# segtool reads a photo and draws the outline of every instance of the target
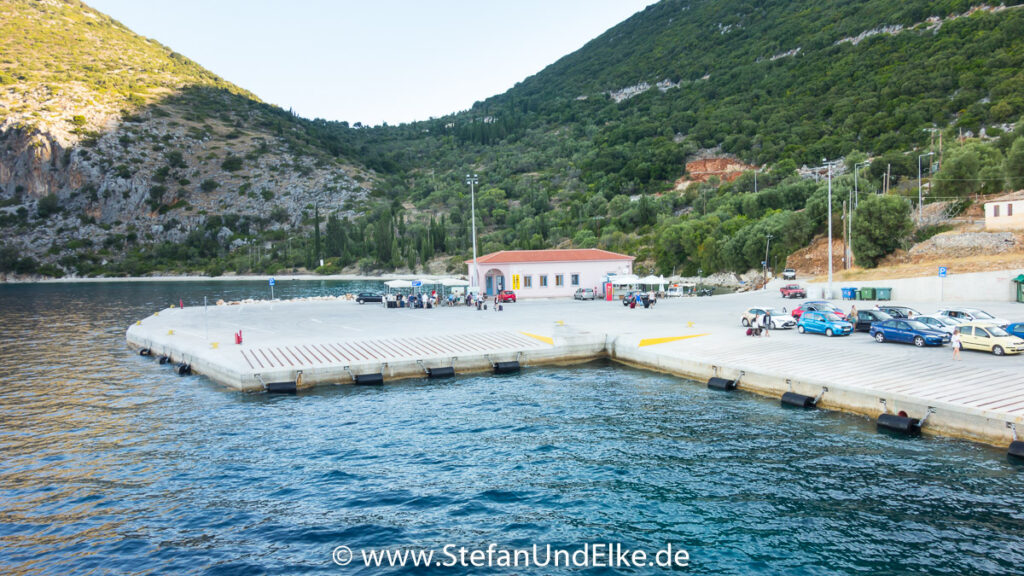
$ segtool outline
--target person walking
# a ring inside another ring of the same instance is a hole
[[[959,328],[955,328],[951,337],[951,346],[953,350],[953,357],[954,361],[961,361],[960,352],[962,348],[962,344],[960,336]]]
[[[767,338],[770,334],[769,333],[772,326],[771,321],[771,316],[770,309],[766,309],[761,321],[762,321],[764,332],[763,330],[763,336]]]

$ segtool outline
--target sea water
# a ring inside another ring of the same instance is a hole
[[[1020,574],[1024,559],[1024,512],[1020,469],[995,448],[942,438],[904,439],[879,434],[869,420],[841,414],[783,409],[775,399],[710,391],[699,383],[601,362],[566,368],[529,369],[512,376],[472,375],[445,381],[408,380],[371,388],[346,385],[281,396],[232,392],[199,376],[180,377],[126,347],[123,333],[130,323],[172,303],[270,296],[266,283],[178,282],[0,286],[0,574],[554,574],[692,573],[697,574]],[[534,548],[592,553],[580,566],[497,566],[500,552],[530,551]],[[667,568],[595,559],[594,549],[686,552],[687,562]],[[376,288],[380,285],[284,281],[275,286],[277,296],[322,295]],[[430,566],[397,568],[364,566],[366,552],[434,552]]]

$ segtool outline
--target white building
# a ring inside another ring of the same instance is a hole
[[[473,260],[467,260],[471,277],[476,276],[476,285],[482,287],[486,295],[494,295],[498,291],[508,289],[514,290],[518,298],[571,296],[578,288],[595,288],[599,294],[603,293],[602,283],[608,275],[632,274],[634,257],[598,249],[554,249],[550,250],[522,250],[502,251],[478,257],[479,269],[474,271]]]

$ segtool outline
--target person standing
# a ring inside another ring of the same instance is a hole
[[[959,329],[955,327],[953,333],[951,337],[951,346],[953,350],[953,357],[954,361],[961,361],[960,353],[962,346]]]
[[[770,321],[770,317],[767,309],[764,314],[759,317],[759,323],[758,325],[761,330],[761,336],[765,337],[769,337]]]

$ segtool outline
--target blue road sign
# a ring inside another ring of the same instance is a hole
[[[418,280],[414,280],[411,284],[413,287],[420,287],[422,286],[422,282]]]
[[[938,270],[939,270],[938,274],[940,278],[942,278],[946,277],[948,272],[948,268],[944,266],[940,266]]]
[[[275,280],[272,276],[269,280],[269,284],[270,286],[274,286],[275,284]]]

